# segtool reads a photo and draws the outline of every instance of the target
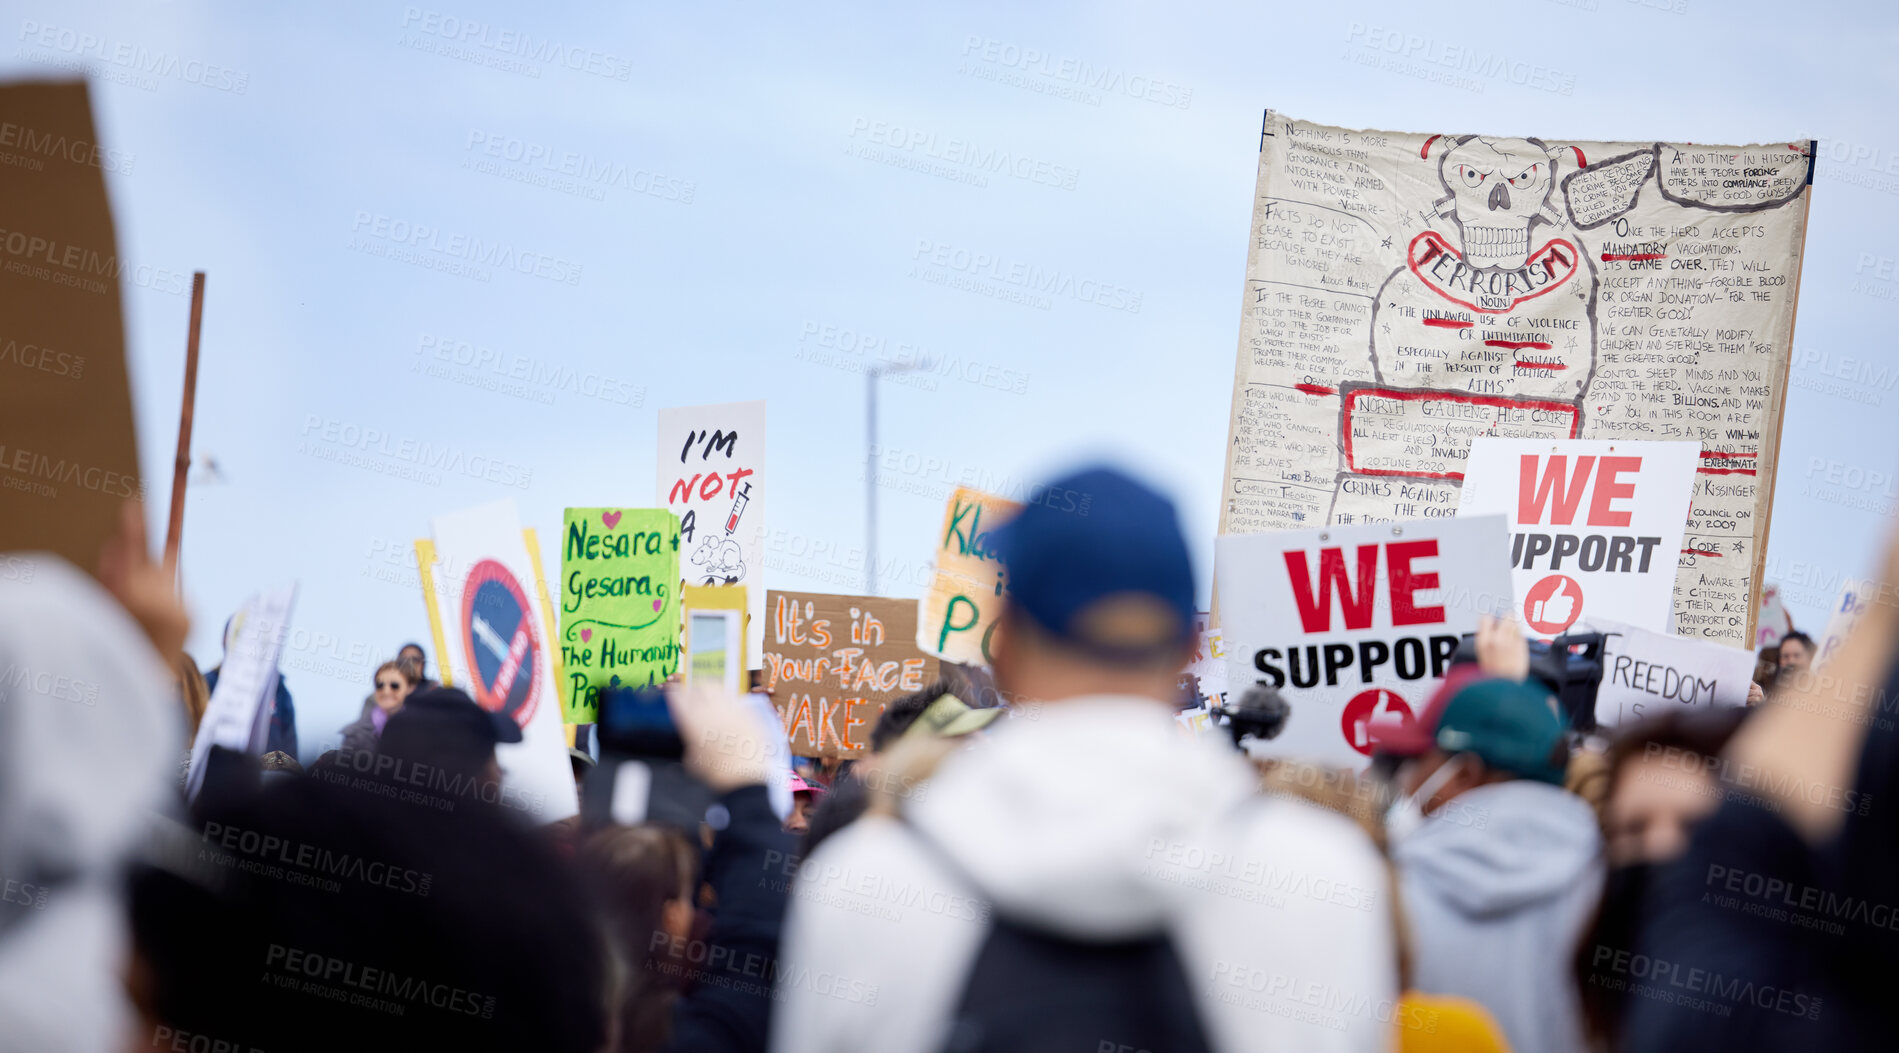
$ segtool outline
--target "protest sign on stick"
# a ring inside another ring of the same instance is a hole
[[[949,661],[990,665],[989,640],[1007,588],[1006,573],[992,538],[993,532],[1022,509],[1018,503],[967,488],[957,488],[950,497],[942,529],[935,541],[935,573],[931,589],[923,600],[918,641],[920,647]]]
[[[1610,729],[1675,708],[1704,708],[1745,705],[1756,660],[1751,651],[1655,631],[1604,618],[1591,618],[1589,627],[1604,634],[1603,673],[1596,695],[1595,717],[1600,728]]]
[[[1268,110],[1260,143],[1220,519],[1221,534],[1426,518],[1455,509],[1472,437],[1692,440],[1702,443],[1692,512],[1676,575],[1675,632],[1744,648],[1753,640],[1748,610],[1766,546],[1816,144],[1777,138],[1755,146],[1557,140],[1488,135],[1361,131],[1309,123]]]
[[[561,566],[560,639],[566,677],[561,698],[567,723],[592,723],[597,717],[597,691],[609,686],[658,686],[679,670],[680,613],[677,604],[680,535],[678,517],[662,509],[570,508],[565,510]]]
[[[279,587],[248,599],[233,618],[230,630],[233,637],[192,746],[186,787],[187,796],[195,800],[202,786],[212,746],[255,755],[264,752],[279,675],[279,661],[296,595],[296,585]]]
[[[1479,435],[1472,441],[1458,508],[1459,515],[1504,514],[1511,533],[1510,563],[1522,622],[1531,634],[1548,639],[1584,617],[1607,618],[1666,633],[1674,611],[1677,562],[1697,476],[1700,444],[1680,441],[1512,439]],[[1720,601],[1695,597],[1688,602],[1693,609],[1720,608]],[[1738,620],[1747,616],[1744,602],[1721,613]]]
[[[1792,620],[1781,598],[1779,584],[1765,581],[1761,586],[1757,605],[1754,647],[1758,649],[1777,645],[1782,638],[1794,629]]]
[[[505,714],[522,729],[522,742],[501,744],[496,750],[503,776],[502,803],[528,811],[543,823],[566,818],[578,811],[550,645],[533,591],[537,587],[533,564],[513,501],[506,500],[434,518],[432,525],[434,556],[448,567],[468,567],[466,575],[432,578],[435,589],[425,591],[425,600],[440,607],[431,616],[444,627],[445,643],[439,663],[445,683],[452,683],[488,711]]]
[[[766,402],[758,401],[663,409],[658,413],[657,506],[680,516],[681,572],[685,583],[698,586],[740,585],[748,587],[751,602],[746,654],[758,654],[762,640],[764,532]]]
[[[696,586],[688,584],[682,590],[681,604],[683,619],[680,649],[684,659],[682,668],[686,682],[710,681],[734,697],[747,690],[747,672],[750,668],[746,620],[750,606],[746,587],[739,585]]]
[[[1871,604],[1880,586],[1877,579],[1849,579],[1844,582],[1830,610],[1828,621],[1815,644],[1812,667],[1816,672],[1841,649],[1854,627]]]
[[[916,644],[917,604],[913,601],[862,596],[772,591],[767,595],[768,622],[762,671],[796,755],[854,757],[868,749],[870,732],[888,702],[923,688],[937,677],[938,659],[920,651]]]
[[[175,457],[164,560],[165,566],[176,572],[178,568],[178,556],[182,542],[183,518],[194,416],[202,316],[205,287],[205,273],[199,270],[193,277],[178,443]]]
[[[118,252],[100,157],[111,155],[99,145],[84,82],[17,82],[0,88],[0,126],[30,143],[60,144],[14,155],[0,167],[0,231],[6,232],[8,265],[0,271],[0,530],[0,551],[54,552],[88,574],[95,573],[100,550],[117,531],[123,502],[143,495],[125,355],[119,278],[127,266]],[[152,278],[180,284],[181,275],[157,270]]]
[[[1475,631],[1481,614],[1506,615],[1514,603],[1507,558],[1508,541],[1502,516],[1475,516],[1317,530],[1222,536],[1216,539],[1216,575],[1221,590],[1223,643],[1228,657],[1229,690],[1240,691],[1255,681],[1279,689],[1292,708],[1284,731],[1267,745],[1268,752],[1329,763],[1358,764],[1371,753],[1370,723],[1414,720],[1448,667],[1463,634]]]
[[[535,599],[545,638],[551,641],[557,640],[557,624],[545,575],[538,532],[533,527],[525,527],[522,532],[524,543],[529,555],[534,577],[536,593]],[[558,646],[550,644],[550,650],[553,656],[553,668],[556,684],[565,686],[566,682],[561,651]],[[572,728],[567,728],[568,745],[573,745]],[[567,717],[563,710],[563,721]]]

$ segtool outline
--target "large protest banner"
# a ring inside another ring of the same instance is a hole
[[[1499,516],[1477,516],[1313,530],[1217,537],[1216,570],[1231,691],[1258,681],[1280,690],[1292,708],[1285,730],[1269,744],[1270,752],[1331,763],[1359,764],[1370,754],[1369,724],[1415,719],[1456,653],[1462,634],[1474,632],[1482,614],[1506,614],[1513,604],[1504,519]]]
[[[1460,515],[1502,514],[1512,533],[1510,559],[1521,620],[1529,632],[1547,638],[1563,632],[1578,619],[1600,616],[1666,633],[1673,613],[1677,560],[1695,486],[1700,447],[1692,441],[1539,440],[1478,436],[1472,442],[1458,509]],[[1691,597],[1688,604],[1696,610],[1721,608],[1716,600]],[[1722,612],[1739,623],[1747,615],[1744,603]]]
[[[1268,111],[1261,139],[1219,531],[1237,533],[1450,515],[1473,437],[1691,440],[1702,443],[1702,464],[1676,581],[1676,632],[1745,647],[1752,623],[1733,624],[1722,606],[1748,608],[1764,554],[1809,197],[1810,142],[1741,147],[1355,131],[1303,122]],[[1716,609],[1691,608],[1690,592]]]
[[[447,680],[489,711],[506,715],[522,729],[522,741],[496,748],[503,777],[502,803],[533,813],[543,823],[574,816],[578,810],[554,668],[554,656],[536,604],[533,564],[513,501],[505,500],[433,518],[433,551],[445,565],[468,567],[465,577],[435,577],[423,596],[435,608],[430,617],[442,625],[446,644],[440,660]]]
[[[763,629],[764,498],[766,402],[758,401],[663,409],[658,412],[657,503],[680,517],[683,580],[697,586],[744,585],[750,596],[747,654],[759,654]]]
[[[663,509],[567,508],[564,515],[560,596],[560,645],[566,682],[562,686],[563,719],[568,723],[591,723],[597,718],[597,692],[607,686],[656,686],[678,671],[680,617],[678,604],[680,530],[678,517]]]
[[[1605,634],[1602,678],[1597,691],[1595,714],[1599,727],[1611,729],[1676,708],[1704,708],[1745,705],[1755,661],[1751,651],[1649,630],[1608,619],[1594,618],[1588,627]]]
[[[920,648],[954,662],[990,665],[989,640],[1007,588],[1006,573],[991,533],[1020,511],[1019,503],[960,486],[948,501],[943,528],[935,542],[935,572],[930,592],[923,598],[918,640]]]
[[[143,497],[126,363],[120,293],[121,275],[182,293],[187,279],[180,273],[134,267],[118,253],[103,174],[130,162],[125,156],[98,142],[85,83],[20,83],[0,87],[0,222],[0,469],[0,551],[45,551],[59,554],[85,573],[94,573],[101,548],[118,527],[120,508],[127,499]]]
[[[936,678],[939,660],[918,650],[916,639],[917,603],[909,600],[771,590],[768,595],[763,672],[795,755],[854,757],[868,749],[870,732],[888,702],[921,689]]]

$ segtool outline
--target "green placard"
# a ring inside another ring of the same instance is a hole
[[[567,682],[562,685],[563,718],[569,723],[590,723],[597,718],[596,693],[601,687],[658,685],[679,670],[680,617],[677,599],[680,519],[672,512],[659,509],[567,508],[564,515],[560,599],[560,638]]]

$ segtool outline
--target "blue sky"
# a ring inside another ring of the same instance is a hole
[[[651,504],[657,408],[738,399],[769,399],[769,584],[855,592],[864,577],[863,363],[924,352],[955,371],[884,384],[879,549],[885,593],[920,595],[945,496],[960,481],[1018,493],[1053,469],[1099,455],[1127,461],[1178,498],[1208,588],[1261,109],[1347,126],[1600,140],[1821,141],[1769,558],[1800,624],[1816,630],[1840,576],[1869,569],[1891,524],[1896,356],[1889,336],[1899,304],[1899,120],[1892,109],[1899,17],[1889,5],[1610,0],[1421,8],[1414,4],[660,5],[216,5],[28,0],[1,24],[0,72],[14,77],[91,64],[102,139],[126,161],[108,175],[124,255],[142,271],[125,289],[134,392],[154,522],[162,522],[182,371],[190,271],[209,272],[195,445],[223,475],[191,490],[183,556],[196,656],[215,663],[222,618],[258,587],[293,578],[303,585],[285,671],[309,752],[355,714],[377,662],[428,630],[407,547],[437,513],[509,496],[543,534],[550,567],[563,506]],[[1114,290],[1113,302],[1008,303],[928,279],[939,252],[1058,269]],[[1543,69],[1530,84],[1456,68],[1461,59],[1525,59]],[[495,245],[524,263],[469,275],[443,269]],[[1016,174],[974,171],[957,160],[969,146],[1008,152]],[[423,444],[456,468],[417,471]]]

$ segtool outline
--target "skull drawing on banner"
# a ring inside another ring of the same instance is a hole
[[[1436,203],[1436,215],[1454,220],[1459,230],[1465,259],[1472,267],[1523,267],[1529,252],[1531,226],[1540,218],[1555,224],[1562,219],[1550,202],[1559,154],[1534,139],[1469,136],[1460,140],[1440,158],[1439,179],[1449,196]]]
[[[1572,160],[1578,170],[1588,164],[1578,147],[1553,148],[1536,139],[1438,135],[1427,138],[1415,156],[1423,163],[1434,161],[1444,195],[1421,210],[1392,270],[1371,297],[1370,382],[1347,378],[1339,385],[1341,474],[1328,519],[1336,523],[1375,522],[1431,514],[1430,503],[1449,506],[1471,445],[1478,435],[1559,440],[1579,434],[1596,365],[1598,270],[1568,220],[1559,188]]]

